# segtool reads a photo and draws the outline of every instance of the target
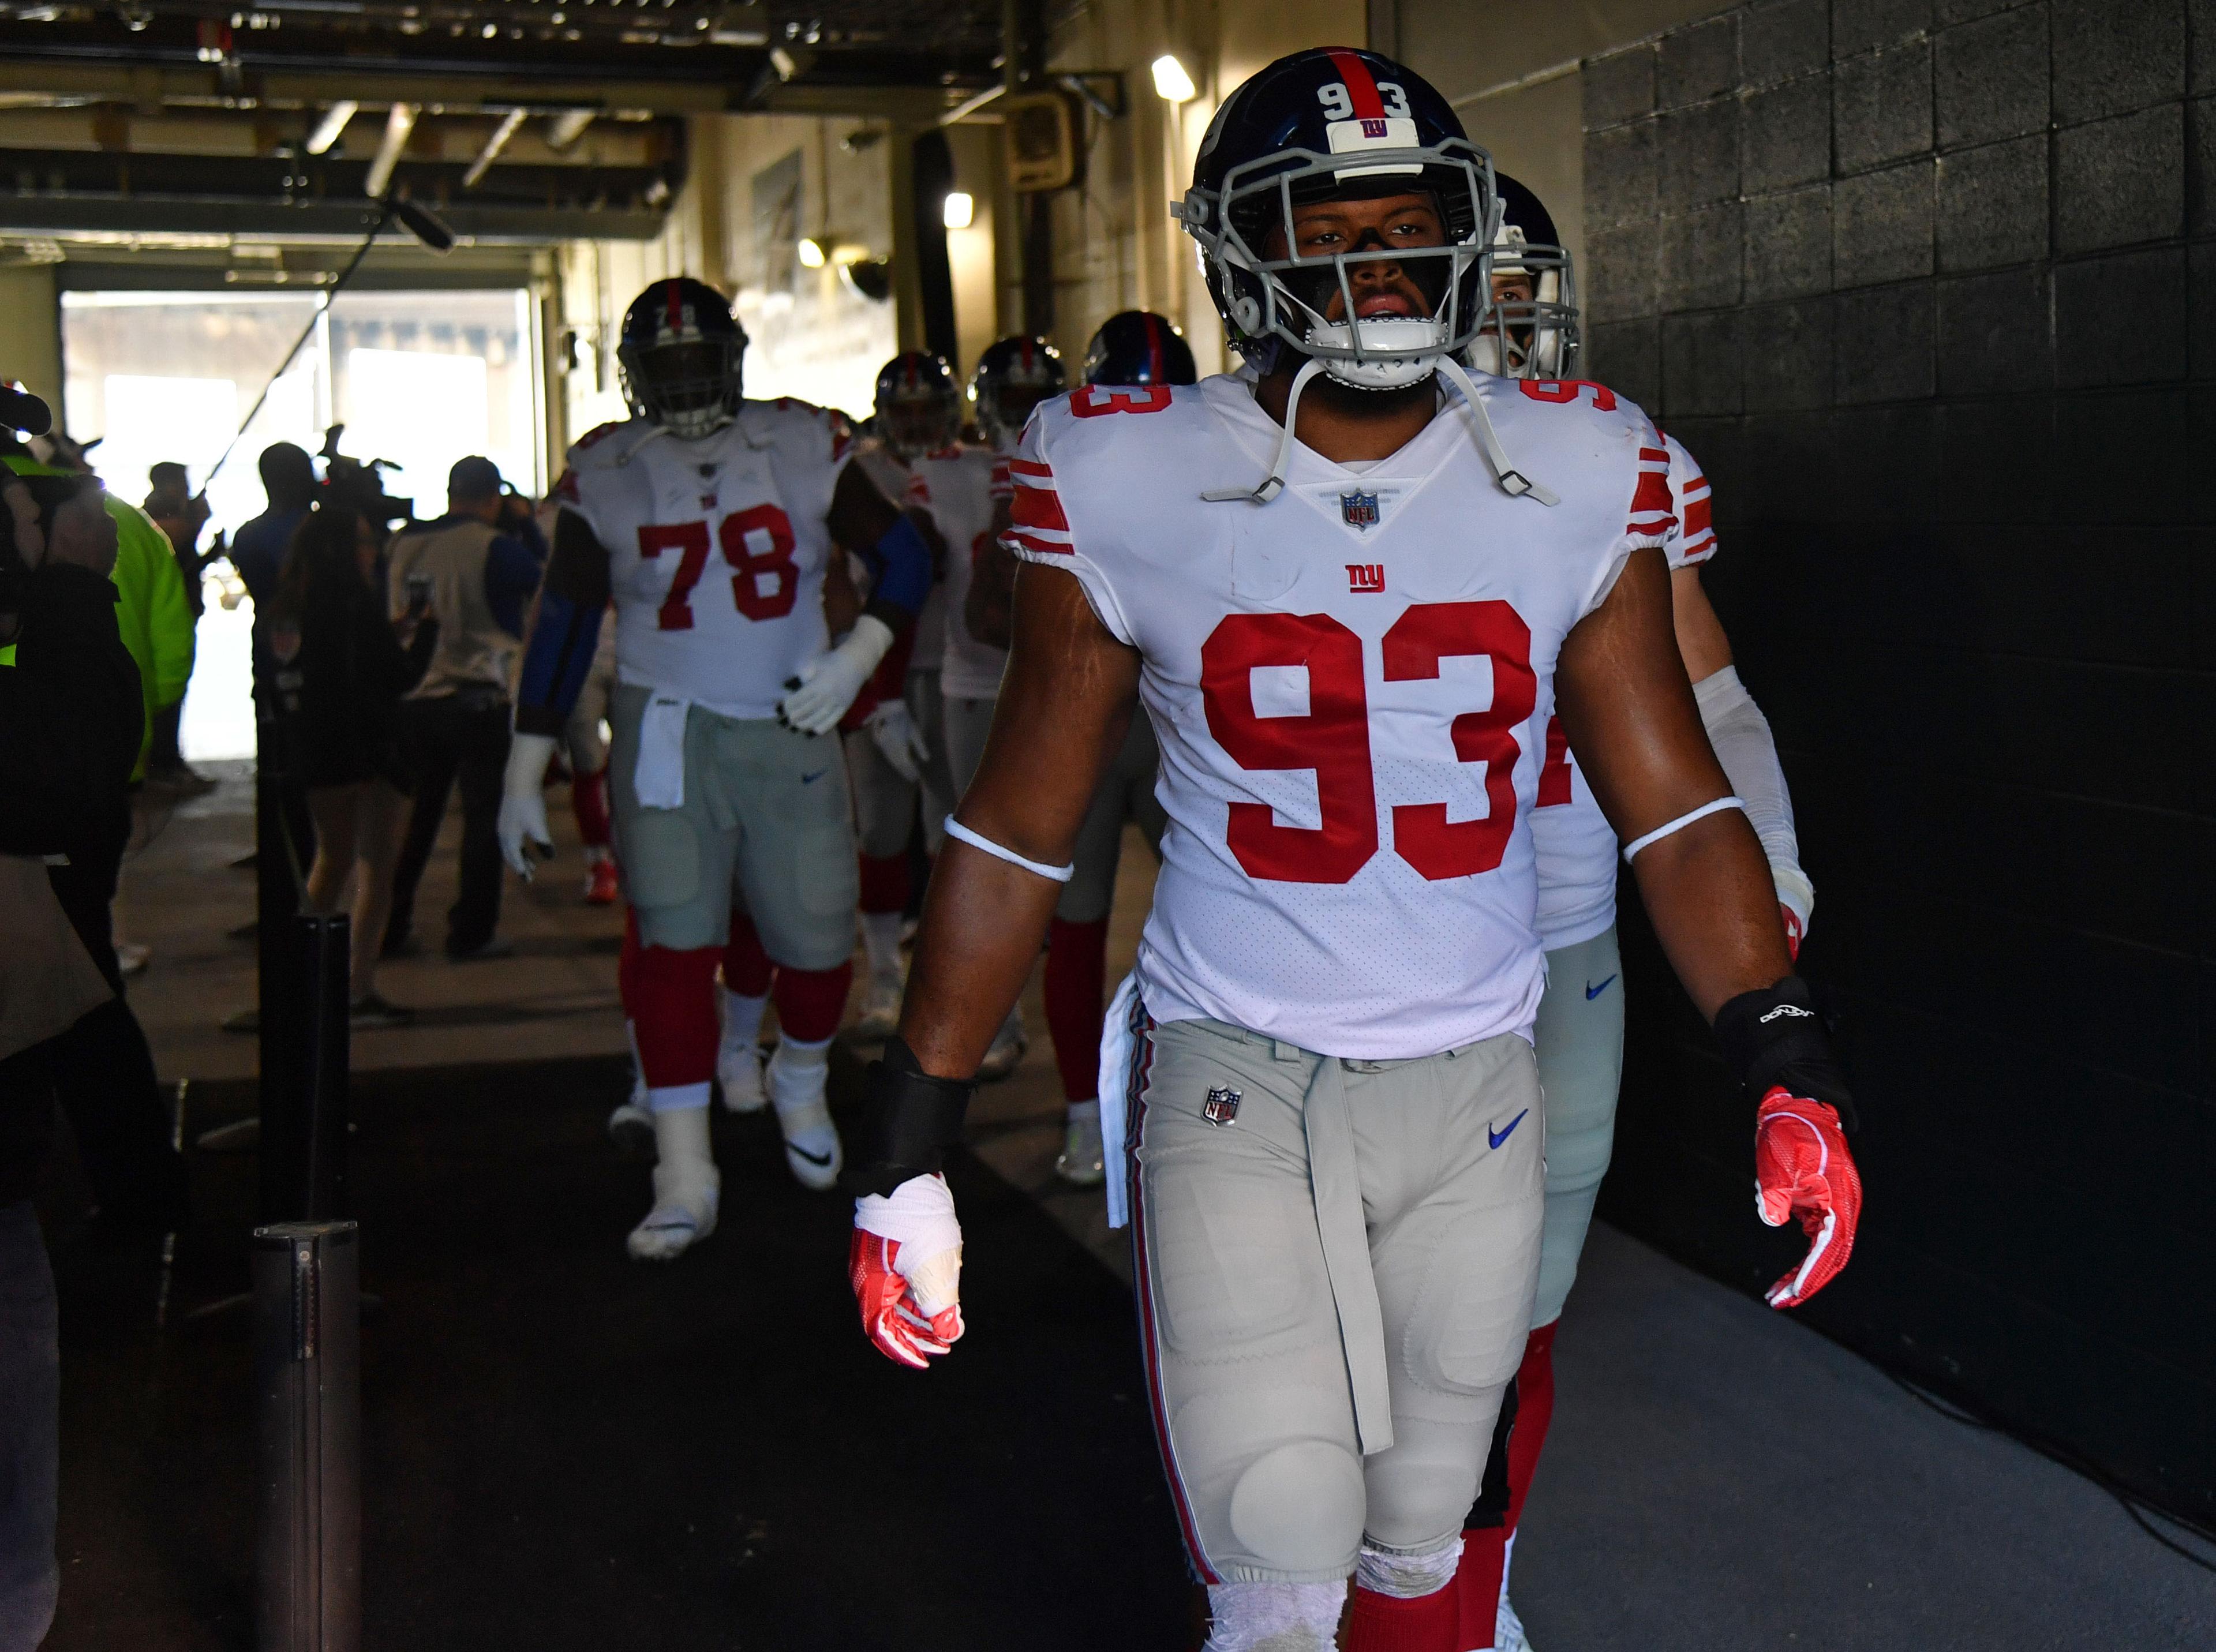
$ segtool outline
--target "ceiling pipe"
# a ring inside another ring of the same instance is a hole
[[[323,156],[334,146],[359,108],[358,101],[349,99],[333,102],[306,140],[305,146],[306,153],[312,156]]]
[[[382,197],[385,193],[393,172],[409,139],[418,114],[418,105],[396,101],[391,107],[385,129],[368,172],[364,193],[372,197]]]
[[[549,147],[557,151],[566,150],[578,140],[595,119],[598,110],[588,107],[568,109],[554,118],[550,126],[547,140]]]
[[[526,110],[512,109],[504,117],[462,178],[462,188],[473,189],[487,172],[526,119]]]

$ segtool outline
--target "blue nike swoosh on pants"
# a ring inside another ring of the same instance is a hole
[[[1526,1109],[1517,1115],[1505,1128],[1496,1133],[1488,1125],[1487,1129],[1489,1145],[1494,1149],[1499,1149],[1528,1115],[1530,1109]]]
[[[1588,984],[1585,989],[1585,997],[1588,1002],[1594,1000],[1616,979],[1616,975],[1613,973],[1597,986]]]

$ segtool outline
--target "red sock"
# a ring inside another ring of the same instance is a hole
[[[574,776],[570,797],[582,844],[588,848],[605,847],[612,841],[606,790],[606,771],[604,766],[600,771]]]
[[[632,1007],[642,1069],[649,1090],[707,1083],[713,1078],[720,1030],[714,994],[714,976],[719,952],[714,947],[682,950],[648,945],[639,949],[632,973],[635,996]]]
[[[903,853],[883,857],[859,855],[859,910],[865,913],[898,913],[905,912],[912,889],[908,857]]]
[[[1097,1099],[1100,1046],[1103,1032],[1107,920],[1074,924],[1056,918],[1051,921],[1043,985],[1046,1016],[1065,1096],[1073,1102]]]
[[[1452,1585],[1416,1599],[1399,1599],[1377,1594],[1357,1585],[1353,1591],[1352,1609],[1345,1642],[1346,1652],[1466,1652],[1458,1638],[1459,1623],[1457,1592]],[[1488,1620],[1485,1632],[1489,1644],[1492,1623]]]
[[[1505,1565],[1505,1543],[1514,1533],[1533,1479],[1551,1420],[1554,1397],[1552,1354],[1558,1320],[1532,1330],[1515,1380],[1517,1407],[1506,1446],[1509,1505],[1504,1525],[1466,1530],[1454,1588],[1461,1609],[1460,1637],[1465,1648],[1491,1647]]]
[[[626,905],[624,931],[619,955],[617,978],[619,1002],[627,1018],[636,1018],[637,997],[636,974],[641,944],[634,911]]]
[[[853,976],[851,959],[829,970],[803,971],[781,966],[776,971],[774,998],[781,1035],[801,1043],[816,1043],[830,1039],[836,1032],[844,1010]]]
[[[742,998],[764,998],[771,992],[773,966],[748,914],[736,910],[731,913],[728,939],[721,955],[723,985],[728,991]]]

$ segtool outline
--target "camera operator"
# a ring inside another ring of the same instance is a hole
[[[548,553],[527,500],[507,487],[491,460],[472,455],[453,464],[448,483],[449,512],[440,519],[397,534],[390,554],[390,609],[396,624],[434,616],[440,625],[436,648],[424,678],[401,704],[401,728],[418,784],[384,940],[385,955],[403,955],[409,946],[416,890],[436,843],[450,792],[459,780],[463,814],[458,899],[448,912],[445,954],[456,961],[502,955],[508,949],[496,940],[504,875],[496,828],[509,744],[509,692],[527,604],[538,586]]]
[[[0,770],[8,778],[0,790],[0,1652],[32,1652],[51,1623],[58,1583],[55,1536],[58,1470],[59,1355],[53,1281],[31,1199],[50,1144],[57,1093],[70,1082],[84,1029],[117,1000],[112,969],[100,969],[47,873],[50,860],[98,853],[128,822],[127,788],[144,728],[139,672],[120,640],[109,574],[116,556],[116,531],[94,481],[52,477],[29,482],[0,473]],[[0,390],[0,430],[43,426],[44,406],[21,392]]]

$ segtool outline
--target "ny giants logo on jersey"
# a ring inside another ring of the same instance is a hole
[[[1349,578],[1349,591],[1354,594],[1382,594],[1386,588],[1385,571],[1382,564],[1375,563],[1363,564],[1345,564]]]

